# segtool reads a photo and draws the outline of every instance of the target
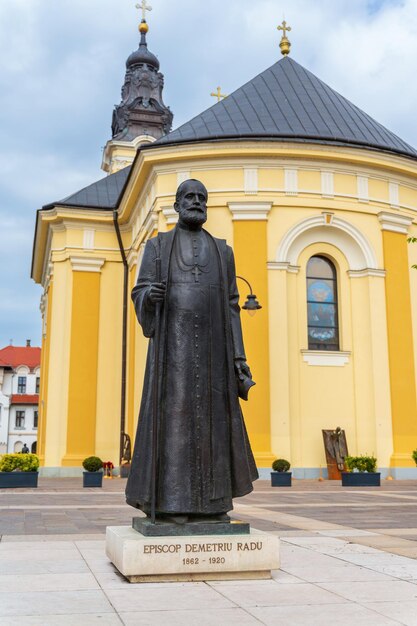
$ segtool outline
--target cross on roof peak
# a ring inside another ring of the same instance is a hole
[[[209,96],[216,97],[218,102],[222,99],[226,97],[227,97],[227,95],[221,93],[221,88],[219,85],[216,92],[211,92]]]
[[[277,31],[282,31],[283,33],[280,44],[281,53],[285,56],[289,54],[290,50],[291,44],[287,37],[287,32],[289,32],[292,30],[285,20],[283,20],[282,24],[277,27]]]
[[[152,6],[150,5],[148,5],[147,0],[141,0],[141,3],[138,3],[134,6],[138,9],[142,11],[142,20],[145,21],[146,21],[146,11],[150,11],[152,10]]]

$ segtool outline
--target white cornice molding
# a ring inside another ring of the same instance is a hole
[[[378,214],[378,218],[381,225],[381,230],[383,230],[403,234],[407,234],[408,230],[411,225],[413,221],[410,217],[402,215],[395,214],[383,211]]]
[[[158,216],[156,212],[151,211],[146,218],[144,222],[141,230],[146,232],[147,235],[151,235],[153,231],[158,229]]]
[[[232,214],[232,221],[241,221],[256,220],[258,221],[267,220],[269,212],[272,206],[272,202],[228,202],[228,207]]]
[[[166,221],[166,224],[169,225],[175,224],[178,222],[178,218],[179,216],[177,212],[172,205],[168,206],[162,206],[161,209]]]
[[[191,178],[190,170],[181,170],[176,172],[177,176],[177,187],[180,186],[181,183]],[[175,194],[176,193],[172,194],[175,195]]]
[[[372,268],[366,268],[362,270],[350,270],[347,272],[349,277],[352,278],[356,278],[367,277],[371,276],[384,278],[386,275],[386,271],[384,270]]]
[[[267,269],[270,270],[281,270],[286,271],[289,273],[297,274],[300,270],[300,266],[291,265],[289,262],[267,262]]]
[[[134,249],[132,247],[127,255],[127,261],[129,269],[130,269],[136,265],[137,264],[138,252]]]
[[[101,258],[80,257],[70,256],[70,259],[73,271],[77,271],[92,272],[100,273],[106,259]]]
[[[349,363],[351,352],[341,351],[326,351],[304,350],[300,350],[303,357],[303,361],[312,366],[327,366],[340,367]]]

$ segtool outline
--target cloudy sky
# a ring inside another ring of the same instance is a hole
[[[33,344],[39,344],[41,326],[39,308],[41,289],[29,277],[36,208],[63,197],[104,176],[100,169],[102,149],[109,137],[113,105],[119,102],[126,58],[138,45],[136,0],[0,0],[0,348],[8,344],[11,338],[16,346],[31,337]],[[154,9],[147,15],[150,28],[147,45],[159,58],[165,78],[164,100],[174,113],[174,128],[213,104],[210,92],[219,85],[228,94],[280,58],[278,26],[284,16],[292,28],[290,35],[293,58],[411,144],[417,147],[417,0],[204,0],[148,0]]]

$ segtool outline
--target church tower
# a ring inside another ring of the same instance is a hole
[[[142,20],[138,28],[141,36],[139,47],[127,58],[125,79],[121,92],[121,103],[114,108],[112,122],[112,139],[108,141],[104,150],[102,164],[102,169],[109,174],[116,172],[132,163],[138,146],[145,143],[151,143],[171,131],[173,114],[169,108],[164,104],[162,94],[164,83],[164,76],[159,70],[160,65],[156,56],[148,50],[146,38],[149,28],[145,18],[146,10],[152,10],[145,0],[141,4],[136,6],[142,10]]]

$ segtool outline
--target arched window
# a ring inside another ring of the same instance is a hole
[[[316,255],[310,258],[307,265],[307,297],[308,319],[308,350],[324,350],[335,351],[339,350],[338,306],[337,293],[337,279],[336,270],[333,264],[328,258]]]

